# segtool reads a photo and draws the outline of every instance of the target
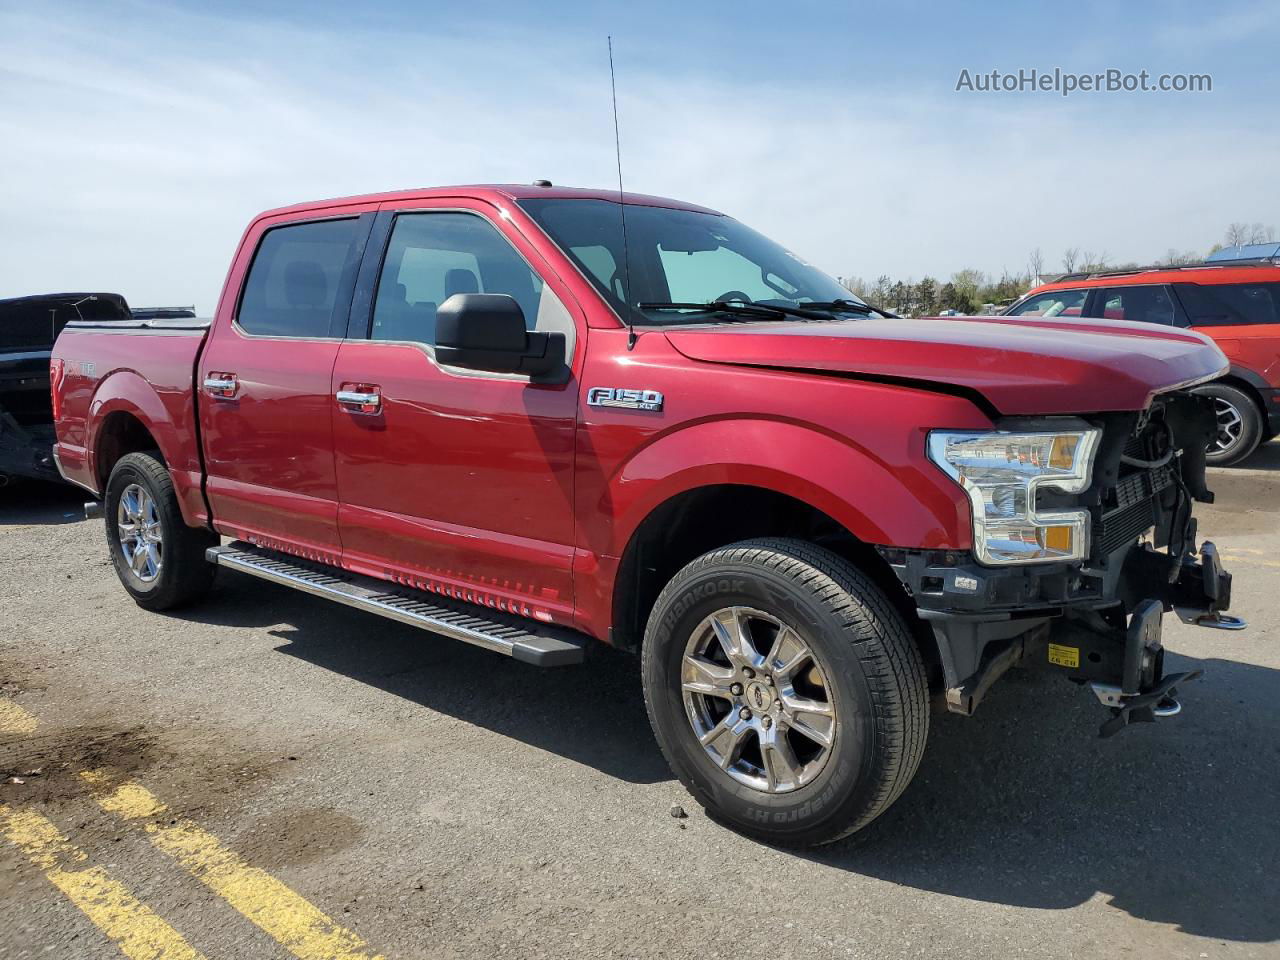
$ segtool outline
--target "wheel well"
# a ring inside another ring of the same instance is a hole
[[[823,512],[802,501],[770,490],[742,485],[715,485],[692,490],[671,498],[653,510],[631,537],[623,556],[614,587],[612,643],[623,649],[639,651],[650,611],[663,587],[681,568],[703,553],[744,540],[765,536],[788,537],[815,543],[846,559],[872,578],[903,616],[920,646],[931,680],[940,674],[940,663],[933,633],[921,620],[899,580],[877,552]]]
[[[158,451],[158,445],[152,435],[138,418],[126,411],[117,411],[107,415],[101,427],[96,449],[97,453],[95,461],[100,490],[104,490],[112,470],[120,458],[130,453],[146,451]]]

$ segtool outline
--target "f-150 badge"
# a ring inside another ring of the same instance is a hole
[[[593,406],[631,409],[655,412],[660,412],[663,408],[664,398],[661,392],[649,389],[611,388],[596,387],[588,389],[587,404]]]

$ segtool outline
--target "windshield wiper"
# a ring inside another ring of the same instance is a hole
[[[839,300],[806,302],[802,306],[807,309],[827,311],[843,311],[869,315],[873,313],[883,313],[879,309],[862,302],[845,299],[837,299]]]
[[[774,318],[791,316],[814,320],[830,320],[829,315],[825,312],[820,312],[768,303],[746,303],[739,301],[712,301],[703,303],[693,302],[648,302],[636,304],[639,310],[658,310],[720,312],[736,314],[742,317],[761,317]]]

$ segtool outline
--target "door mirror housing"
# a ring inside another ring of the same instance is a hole
[[[483,371],[527,374],[536,382],[563,382],[566,374],[564,333],[526,331],[526,321],[520,305],[508,294],[476,294],[451,295],[437,310],[435,356],[441,364]]]

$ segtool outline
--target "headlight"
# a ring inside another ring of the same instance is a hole
[[[1093,461],[1100,434],[1095,428],[1058,432],[930,432],[928,442],[929,457],[962,486],[972,502],[976,558],[983,564],[1002,565],[1084,559],[1088,553],[1089,513],[1084,510],[1036,511],[1036,489],[1042,486],[1069,494],[1084,492],[1090,486]]]

